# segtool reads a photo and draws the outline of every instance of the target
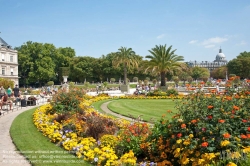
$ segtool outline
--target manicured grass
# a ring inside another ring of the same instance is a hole
[[[25,155],[31,163],[32,165],[37,166],[51,165],[52,166],[72,165],[77,166],[83,165],[90,166],[91,164],[84,162],[83,159],[79,159],[72,154],[68,153],[68,151],[64,150],[61,148],[50,142],[49,139],[42,135],[42,133],[38,131],[34,124],[33,123],[32,118],[33,120],[32,115],[35,110],[36,109],[31,109],[33,110],[26,111],[22,113],[17,117],[16,117],[11,126],[10,133],[10,134],[17,149],[18,150],[23,153],[24,157]]]
[[[133,117],[137,117],[141,115],[142,115],[141,118],[146,121],[151,121],[151,119],[155,120],[159,120],[162,116],[162,115],[166,115],[166,118],[171,119],[171,118],[177,111],[175,107],[175,103],[173,100],[169,99],[156,100],[154,99],[137,99],[139,100],[131,99],[121,99],[117,100],[113,100],[110,104],[109,102],[108,108],[114,112],[118,113],[125,116],[129,116],[132,115]],[[174,113],[168,113],[168,110],[170,110]]]

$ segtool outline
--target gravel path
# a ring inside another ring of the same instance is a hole
[[[0,166],[18,165],[19,166],[28,166],[32,165],[25,159],[25,157],[20,154],[16,149],[14,144],[13,143],[9,133],[11,125],[14,119],[20,114],[25,111],[26,111],[39,106],[29,106],[27,107],[19,108],[18,110],[10,111],[8,112],[10,113],[4,113],[6,114],[0,116]]]

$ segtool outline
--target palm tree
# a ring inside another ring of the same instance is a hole
[[[166,74],[172,74],[175,72],[173,71],[180,70],[181,68],[181,62],[179,61],[184,61],[184,57],[183,56],[179,56],[175,54],[176,48],[175,50],[171,50],[172,48],[172,46],[166,48],[166,43],[165,45],[161,45],[157,46],[148,51],[152,54],[145,57],[151,59],[147,62],[147,66],[145,71],[147,72],[147,70],[152,70],[153,73],[157,73],[160,75],[161,81],[161,86],[166,86],[166,82],[165,80]]]
[[[114,53],[114,58],[112,62],[113,66],[117,67],[121,65],[123,65],[124,75],[124,84],[127,85],[127,75],[128,69],[132,68],[130,67],[134,67],[138,68],[138,64],[140,60],[140,57],[136,55],[132,48],[121,47],[118,52]]]

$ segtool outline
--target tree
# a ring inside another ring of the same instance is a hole
[[[193,67],[191,70],[191,75],[194,79],[195,80],[196,80],[200,78],[208,78],[210,75],[210,73],[208,69],[199,67],[195,66],[197,67]]]
[[[238,58],[250,57],[250,52],[243,51],[245,52],[241,52],[237,57]]]
[[[122,47],[118,49],[119,51],[115,53],[114,54],[114,58],[112,62],[113,66],[117,68],[118,67],[121,65],[122,65],[124,73],[124,84],[127,85],[127,77],[128,69],[132,68],[133,67],[138,68],[138,66],[140,58],[135,53],[131,48]]]
[[[25,44],[18,48],[16,48],[18,51],[19,73],[21,77],[25,80],[23,84],[26,84],[26,80],[28,77],[28,82],[31,83],[35,83],[39,82],[40,87],[42,83],[45,83],[50,80],[55,76],[55,71],[54,73],[55,68],[55,64],[53,60],[53,59],[56,55],[56,49],[54,45],[50,44],[45,44],[34,42],[29,41],[25,43]]]
[[[227,70],[228,70],[226,66],[222,66],[222,67],[217,68],[212,71],[211,73],[211,77],[215,78],[216,79],[225,79],[226,78]]]
[[[242,78],[250,78],[250,57],[246,56],[238,56],[237,58],[230,61],[229,61],[227,65],[229,75],[230,74],[236,74],[236,75],[241,77]]]
[[[165,78],[167,74],[173,74],[173,73],[181,68],[181,63],[179,62],[184,61],[184,60],[183,56],[179,56],[175,54],[176,48],[175,50],[171,50],[172,48],[172,46],[166,48],[166,45],[161,45],[157,46],[157,44],[155,47],[148,51],[152,54],[145,57],[151,60],[146,64],[148,66],[145,71],[150,70],[153,72],[157,73],[160,75],[161,81],[161,86],[166,86],[166,83]]]

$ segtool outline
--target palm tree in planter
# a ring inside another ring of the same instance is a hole
[[[160,85],[162,90],[167,90],[165,78],[167,74],[173,75],[174,72],[180,70],[182,65],[182,62],[180,61],[184,61],[184,57],[183,56],[179,56],[175,54],[176,48],[175,50],[171,50],[172,48],[172,46],[166,48],[166,44],[164,45],[157,45],[149,51],[152,54],[145,57],[151,60],[147,61],[147,66],[145,71],[146,73],[149,69],[150,70],[154,73],[158,73],[159,74],[161,79],[161,83]]]
[[[127,91],[129,90],[129,86],[127,81],[127,77],[128,69],[132,68],[133,67],[138,68],[138,65],[142,58],[140,56],[136,55],[132,48],[131,48],[122,47],[118,49],[119,51],[115,53],[112,54],[114,54],[114,58],[112,62],[113,66],[117,68],[118,67],[121,65],[122,65],[124,73],[124,85],[121,85],[121,91]]]

